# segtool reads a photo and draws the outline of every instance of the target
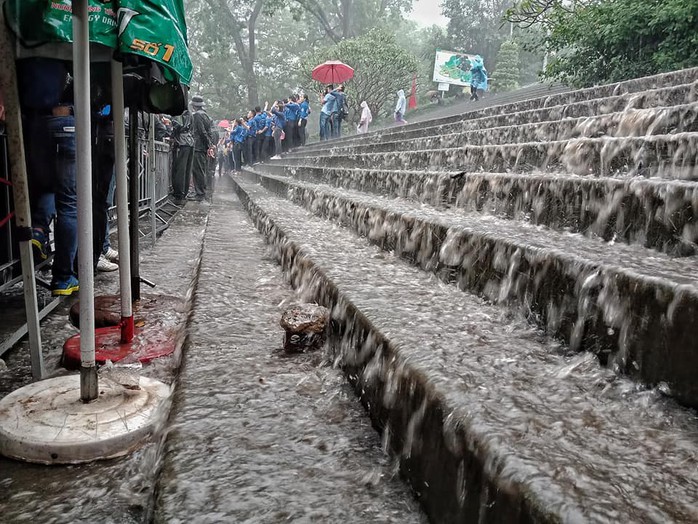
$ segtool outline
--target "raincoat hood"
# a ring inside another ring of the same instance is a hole
[[[400,89],[397,93],[398,97],[401,98],[405,98],[405,94],[404,90]]]

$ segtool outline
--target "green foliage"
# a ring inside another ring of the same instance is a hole
[[[402,89],[409,93],[413,73],[417,72],[419,63],[416,57],[401,47],[392,33],[382,29],[374,29],[359,38],[344,40],[333,46],[319,49],[304,56],[300,67],[307,87],[306,92],[320,92],[323,86],[312,80],[311,73],[315,66],[327,60],[339,60],[354,68],[356,76],[346,84],[346,91],[350,112],[355,118],[359,113],[360,103],[365,100],[376,118],[381,111],[392,112],[392,107],[386,102],[394,100],[396,91]]]
[[[498,92],[505,92],[514,90],[519,88],[520,64],[519,45],[513,40],[506,40],[501,46],[497,58],[497,66],[493,76],[493,89]]]
[[[542,42],[548,51],[554,54],[545,72],[546,78],[555,79],[576,86],[585,86],[616,81],[694,66],[698,65],[698,0],[589,0],[574,4],[552,5],[540,16],[546,29]]]
[[[366,33],[368,30],[401,21],[402,13],[411,10],[413,0],[293,0],[287,3],[291,9],[296,20],[319,27],[333,44],[345,39],[353,38]],[[284,0],[275,0],[281,2]]]
[[[483,57],[486,67],[494,67],[495,56],[502,42],[509,38],[510,29],[508,24],[503,24],[503,17],[507,10],[513,5],[513,0],[445,0],[441,3],[443,16],[449,18],[448,29],[448,35],[451,42],[448,48],[469,53],[479,54]]]

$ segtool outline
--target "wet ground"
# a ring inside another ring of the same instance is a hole
[[[267,255],[267,247],[225,181],[215,198],[207,226],[208,204],[189,204],[153,249],[145,246],[141,274],[159,285],[153,292],[195,298],[190,337],[185,347],[183,366],[178,376],[179,354],[147,365],[142,373],[175,385],[174,409],[164,431],[141,450],[125,458],[80,466],[37,466],[0,458],[1,522],[84,523],[195,522],[377,522],[413,523],[427,522],[406,484],[398,477],[396,466],[382,450],[381,440],[340,371],[331,367],[322,351],[288,357],[280,351],[284,334],[278,323],[283,308],[297,300],[295,292],[284,283],[278,266]],[[58,365],[61,345],[75,331],[66,318],[71,301],[66,301],[43,325],[47,369],[54,374],[64,373]],[[0,372],[0,397],[30,381],[28,349],[24,342],[5,355],[9,369]],[[119,278],[115,274],[98,276],[97,288],[100,293],[115,293]],[[192,297],[204,233],[206,230],[198,293]]]
[[[682,408],[663,396],[661,389],[649,390],[600,366],[595,354],[574,354],[543,335],[514,312],[491,304],[439,281],[331,222],[325,221],[252,183],[238,182],[270,219],[261,219],[261,227],[274,236],[273,223],[305,253],[307,271],[297,277],[300,287],[311,291],[317,284],[312,269],[315,265],[368,318],[375,329],[389,339],[408,368],[424,375],[443,400],[449,419],[457,422],[488,464],[496,464],[496,482],[523,487],[526,496],[536,500],[550,513],[570,522],[695,522],[698,515],[696,453],[697,418],[694,411]],[[366,365],[367,383],[376,374],[396,392],[403,375],[385,368],[376,355]],[[413,412],[410,427],[418,427],[425,412]]]
[[[399,523],[426,522],[413,498],[382,449],[380,439],[340,371],[332,368],[323,351],[289,356],[280,350],[284,334],[278,323],[284,309],[298,300],[297,294],[284,283],[278,266],[267,255],[268,248],[229,187],[223,187],[218,192],[211,213],[188,345],[178,383],[155,513],[155,522],[241,522],[260,523],[293,522]]]
[[[37,523],[134,523],[146,521],[150,518],[161,442],[157,441],[125,458],[79,466],[37,466],[0,458],[0,523],[26,522]],[[191,292],[201,250],[208,205],[189,205],[174,221],[153,249],[147,240],[142,241],[141,275],[158,284],[154,291],[144,287],[145,292],[187,297]],[[59,366],[62,344],[78,331],[68,322],[68,311],[74,299],[67,300],[42,323],[42,333],[45,364],[49,376],[67,373]],[[28,345],[25,340],[3,356],[8,365],[6,370],[0,370],[0,397],[30,382],[31,374]],[[179,355],[172,355],[144,367],[143,374],[169,383],[173,381],[179,362]],[[95,285],[96,293],[111,294],[118,289],[118,273],[97,274]]]

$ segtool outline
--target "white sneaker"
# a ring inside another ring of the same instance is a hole
[[[106,253],[102,254],[108,261],[118,263],[119,261],[119,252],[113,248],[109,247]]]
[[[109,261],[104,255],[100,255],[97,265],[97,270],[101,272],[112,272],[118,270],[119,266],[114,263]]]
[[[279,155],[274,155],[276,156],[272,156],[271,159],[273,160],[277,159],[281,159],[282,157]]]

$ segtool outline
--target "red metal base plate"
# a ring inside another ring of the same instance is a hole
[[[125,363],[146,362],[172,354],[184,339],[186,320],[185,304],[182,299],[166,296],[151,295],[143,298],[134,309],[136,317],[134,340],[125,344],[121,342],[121,328],[117,326],[98,327],[95,331],[96,342],[95,350],[97,364],[103,364],[108,360]],[[63,366],[69,369],[78,369],[81,363],[80,350],[80,334],[68,339],[64,344],[62,362]],[[106,302],[106,309],[118,309],[118,302],[112,297],[96,297],[96,302]]]

